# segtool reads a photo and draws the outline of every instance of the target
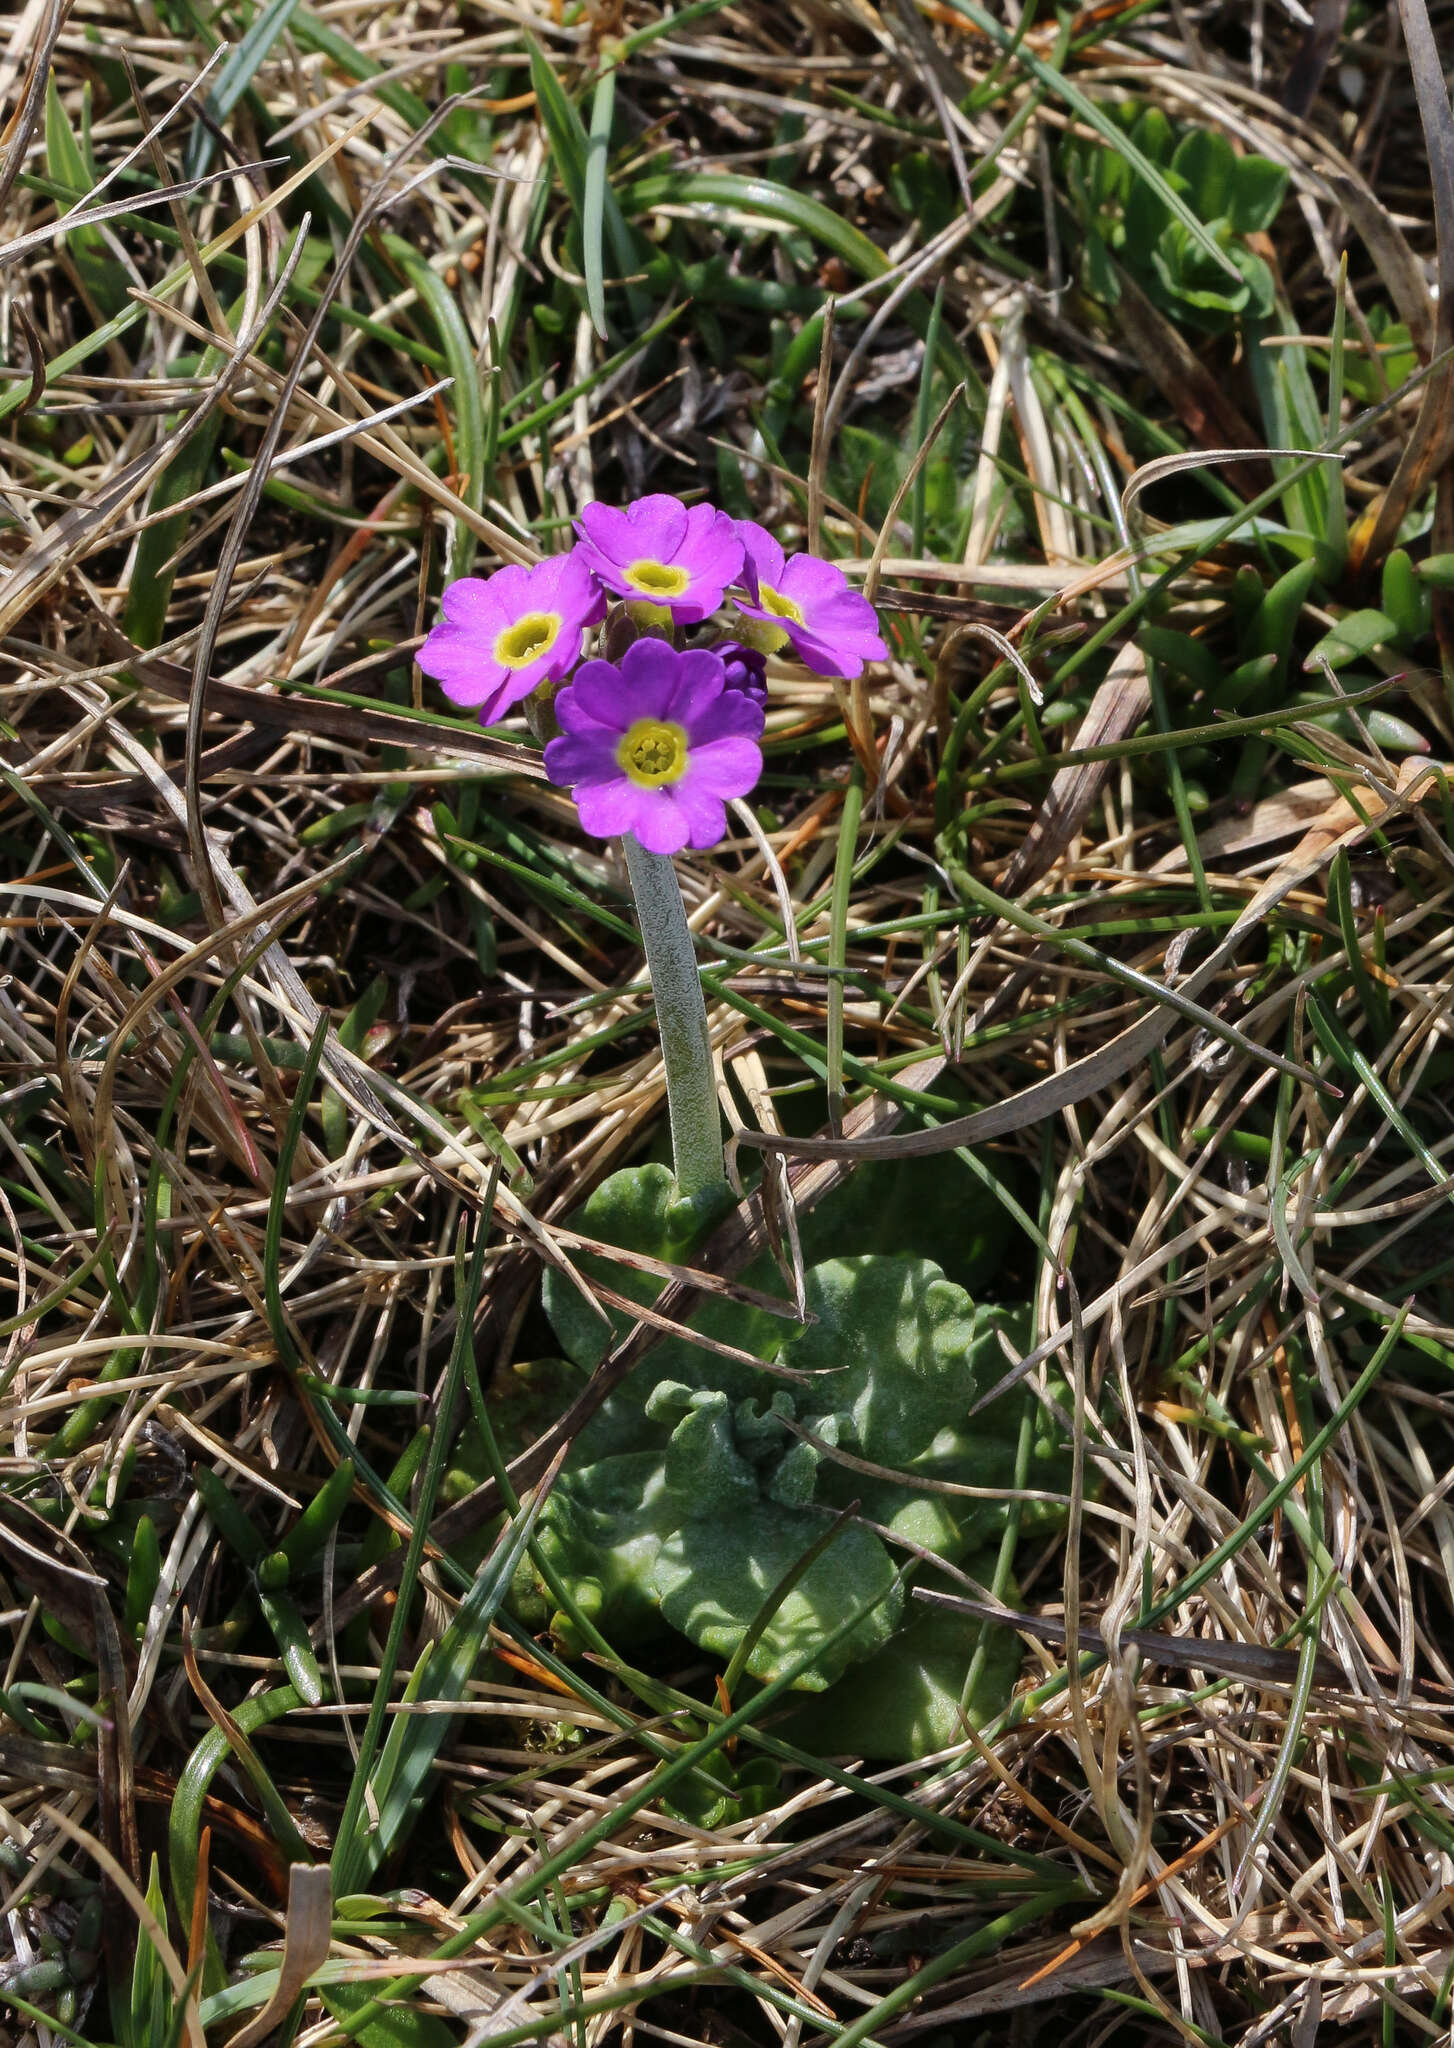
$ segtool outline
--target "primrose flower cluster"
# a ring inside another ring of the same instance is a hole
[[[545,746],[545,766],[552,780],[572,789],[585,830],[604,838],[630,831],[649,852],[662,855],[715,845],[726,831],[726,801],[748,794],[761,776],[767,654],[787,649],[818,674],[852,679],[886,652],[872,607],[833,564],[803,553],[788,557],[767,530],[702,504],[691,507],[657,493],[620,509],[592,503],[576,522],[576,546],[531,568],[511,566],[486,579],[459,579],[442,593],[442,618],[419,649],[418,663],[455,703],[474,708],[488,725],[531,696],[550,702],[561,732]],[[584,658],[587,633],[605,622],[613,658]],[[728,598],[736,611],[731,638],[711,623]]]

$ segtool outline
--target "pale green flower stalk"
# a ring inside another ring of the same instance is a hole
[[[725,1183],[722,1129],[704,998],[680,888],[672,858],[649,853],[629,831],[622,838],[660,1028],[675,1176],[681,1197],[690,1198],[713,1191]]]

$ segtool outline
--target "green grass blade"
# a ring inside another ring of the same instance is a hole
[[[438,332],[448,370],[454,380],[450,395],[455,415],[455,454],[461,500],[472,512],[482,513],[485,505],[487,424],[481,376],[475,345],[466,326],[459,302],[438,271],[403,238],[390,234],[383,239],[387,252],[396,260],[428,310]],[[478,539],[468,522],[459,517],[452,525],[448,572],[451,578],[469,575],[477,551]]]
[[[593,97],[583,188],[581,215],[583,258],[588,308],[593,325],[603,340],[607,335],[603,257],[604,214],[608,192],[608,170],[610,139],[614,116],[616,68],[608,66],[600,74]]]
[[[222,124],[252,83],[253,78],[298,8],[298,0],[270,0],[260,9],[224,63],[215,85],[207,97],[207,109],[215,124]],[[214,136],[205,123],[196,122],[186,160],[188,177],[202,176],[210,163],[215,147]]]

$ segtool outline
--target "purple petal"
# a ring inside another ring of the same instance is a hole
[[[622,732],[640,718],[662,719],[668,715],[667,706],[671,703],[683,657],[667,643],[654,637],[645,637],[635,642],[625,651],[620,665],[622,679],[620,725]]]
[[[698,707],[703,708],[721,694],[725,686],[725,669],[719,658],[706,649],[693,649],[680,653],[671,695],[661,715],[684,725],[691,734]]]
[[[677,809],[687,828],[687,844],[698,850],[709,848],[719,843],[726,831],[726,817],[722,801],[709,791],[684,782],[675,787],[673,792]]]
[[[626,518],[633,533],[634,559],[644,555],[667,562],[675,559],[688,533],[689,517],[686,507],[674,496],[658,492],[638,499],[626,508]]]
[[[622,780],[611,738],[602,737],[597,733],[572,733],[552,739],[547,743],[544,756],[547,773],[553,783],[563,786],[598,786],[610,780]]]
[[[620,568],[643,557],[671,562],[687,533],[688,513],[678,500],[666,494],[652,494],[621,510],[595,503],[584,508],[577,522],[577,530],[596,558],[590,563],[600,574],[602,561]]]
[[[565,555],[548,558],[536,570],[532,598],[538,597],[542,607],[560,611],[566,622],[586,627],[599,623],[606,611],[606,597],[579,548]]]
[[[838,565],[804,553],[794,556],[784,564],[781,582],[774,583],[774,588],[797,604],[806,614],[847,591],[846,579]]]
[[[688,844],[689,819],[678,801],[679,784],[676,789],[634,789],[637,802],[630,829],[647,851],[664,856],[678,853]]]
[[[595,837],[610,838],[635,829],[642,797],[652,794],[639,789],[623,776],[614,781],[582,786],[575,795],[582,827]]]
[[[594,501],[583,508],[575,523],[576,532],[587,549],[597,551],[610,560],[630,559],[625,551],[631,546],[630,531],[624,511]]]
[[[743,562],[743,545],[734,521],[705,503],[694,508],[687,514],[687,535],[677,559],[692,566],[697,574],[723,588],[740,574]]]
[[[557,718],[567,732],[606,731],[617,737],[625,731],[635,715],[627,709],[626,688],[621,669],[606,660],[596,659],[582,665],[567,688],[558,695],[555,706]]]
[[[498,578],[467,577],[455,580],[441,594],[441,611],[445,622],[463,627],[480,627],[501,616],[497,590]]]
[[[724,690],[721,695],[705,705],[687,729],[693,749],[728,737],[756,740],[761,736],[766,718],[762,702],[738,691]]]
[[[766,659],[762,652],[729,637],[714,643],[707,651],[715,654],[724,663],[726,690],[740,692],[764,703],[767,694],[766,675]]]
[[[840,643],[822,641],[800,628],[790,627],[790,637],[794,653],[804,665],[823,676],[853,680],[861,674],[864,666],[864,658]]]
[[[754,521],[739,520],[735,522],[738,539],[743,543],[744,557],[742,579],[755,603],[759,583],[765,581],[777,589],[784,569],[784,553],[772,535]]]
[[[459,704],[476,705],[502,686],[508,672],[491,657],[489,640],[464,627],[447,622],[432,629],[415,656],[422,671],[439,682],[446,695]]]
[[[872,604],[860,593],[845,587],[810,605],[803,605],[806,626],[812,632],[826,636],[853,638],[864,644],[875,643],[881,646],[878,617]]]
[[[751,739],[728,735],[692,749],[687,772],[675,787],[678,794],[700,791],[720,800],[746,795],[760,779],[763,764],[761,750]]]

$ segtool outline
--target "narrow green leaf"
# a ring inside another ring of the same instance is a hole
[[[227,58],[216,83],[207,97],[206,105],[213,122],[220,126],[250,86],[253,78],[298,7],[298,0],[269,0],[258,12]],[[194,125],[187,157],[187,177],[203,176],[210,163],[215,146],[214,135],[205,122],[199,121]]]
[[[550,151],[572,209],[585,235],[587,224],[587,174],[591,159],[591,139],[573,102],[565,92],[540,44],[527,33],[531,80]],[[601,218],[605,234],[610,239],[613,256],[623,276],[634,273],[636,252],[622,208],[606,181],[603,145],[601,171]],[[628,287],[628,303],[638,324],[645,325],[650,310],[636,286]],[[614,83],[603,111],[608,118],[614,103]],[[612,73],[604,73],[601,82],[612,79]]]
[[[406,1703],[438,1703],[442,1709],[461,1699],[478,1665],[490,1627],[530,1541],[545,1496],[539,1492],[505,1527],[448,1629],[420,1660],[405,1692]],[[372,1789],[379,1817],[377,1830],[370,1839],[366,1867],[354,1866],[356,1883],[366,1883],[375,1869],[406,1837],[434,1762],[453,1722],[448,1711],[431,1714],[395,1714],[374,1776]]]
[[[1364,608],[1344,614],[1330,631],[1321,638],[1310,652],[1303,665],[1306,672],[1313,672],[1325,659],[1335,670],[1395,639],[1398,632],[1397,624],[1384,612],[1375,608]]]
[[[453,385],[450,396],[455,419],[455,459],[459,477],[458,490],[463,503],[476,514],[483,510],[486,493],[486,423],[482,384],[476,348],[454,294],[434,266],[401,236],[384,236],[385,250],[400,266],[430,313],[438,332]],[[452,579],[468,574],[472,568],[478,544],[474,531],[464,519],[453,520],[449,572]]]
[[[581,211],[583,265],[590,316],[597,333],[605,340],[607,333],[602,242],[608,183],[607,179],[610,139],[614,116],[615,66],[603,68],[593,96]]]
[[[760,215],[798,229],[838,256],[862,278],[872,281],[891,267],[882,251],[850,222],[814,198],[766,178],[740,174],[675,170],[646,176],[621,189],[620,202],[628,217],[666,205],[699,204],[718,216],[724,208]],[[940,333],[940,367],[957,381],[966,381],[972,397],[983,397],[983,383],[950,334]],[[932,306],[921,294],[912,294],[901,310],[922,337],[928,334]]]
[[[307,1627],[296,1604],[289,1595],[259,1584],[257,1596],[262,1615],[275,1639],[288,1677],[306,1705],[315,1707],[322,1703],[324,1689],[321,1671],[310,1642]]]

